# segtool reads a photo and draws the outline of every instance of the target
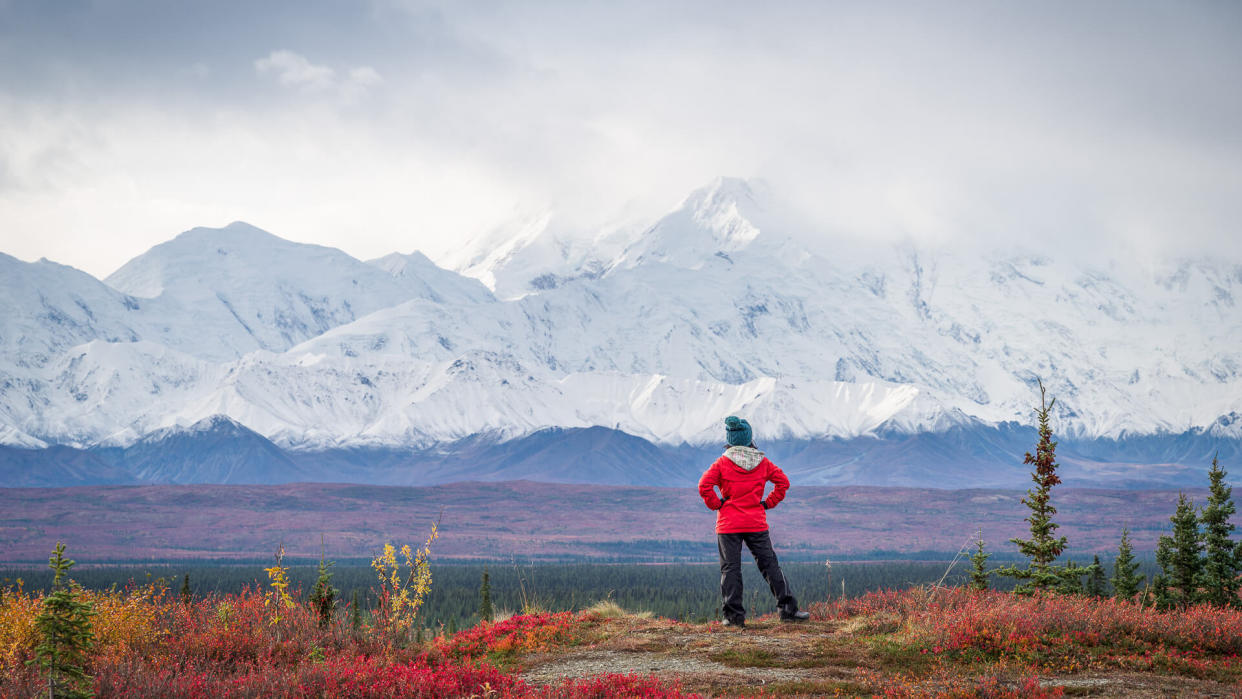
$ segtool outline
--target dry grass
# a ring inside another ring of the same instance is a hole
[[[642,619],[648,619],[653,617],[652,612],[648,611],[634,612],[626,610],[614,601],[610,600],[602,600],[589,607],[583,609],[582,613],[597,615],[602,618],[609,619],[628,617],[632,617]]]

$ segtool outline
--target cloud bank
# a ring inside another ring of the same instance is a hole
[[[1233,86],[1242,70],[1242,7],[1224,3],[1041,3],[1037,5],[782,3],[425,3],[421,2],[216,4],[191,8],[130,0],[107,4],[9,3],[0,14],[0,250],[28,259],[46,256],[102,275],[179,230],[243,219],[293,239],[334,245],[360,257],[417,249],[441,255],[465,238],[551,209],[562,230],[588,235],[600,226],[655,217],[717,174],[764,178],[836,242],[910,239],[933,246],[1017,245],[1115,257],[1213,254],[1242,259],[1242,93]]]

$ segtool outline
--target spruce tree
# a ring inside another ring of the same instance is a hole
[[[1085,589],[1085,594],[1095,598],[1103,598],[1107,596],[1107,583],[1101,562],[1098,555],[1093,555],[1093,565],[1087,567],[1092,571],[1088,574]]]
[[[1198,586],[1202,576],[1202,540],[1193,503],[1182,492],[1176,511],[1170,519],[1173,525],[1172,535],[1162,535],[1159,540],[1156,553],[1157,561],[1162,570],[1160,577],[1164,594],[1162,608],[1183,608],[1197,601],[1200,597]]]
[[[488,570],[485,566],[483,571],[480,589],[480,603],[479,616],[481,621],[490,622],[494,620],[494,612],[491,597],[490,581]]]
[[[1242,571],[1242,541],[1238,541],[1235,547],[1235,564],[1238,569]]]
[[[1171,596],[1166,577],[1164,574],[1157,574],[1152,581],[1151,590],[1151,601],[1157,610],[1167,610],[1173,606],[1173,600]],[[1159,548],[1157,554],[1157,563],[1161,560]]]
[[[1114,592],[1115,599],[1133,600],[1138,593],[1140,584],[1145,576],[1136,575],[1140,565],[1134,560],[1133,551],[1128,536],[1128,528],[1123,528],[1122,535],[1118,551],[1118,555],[1114,563],[1114,572],[1111,582]]]
[[[95,641],[90,618],[96,614],[91,604],[80,599],[80,588],[68,578],[68,571],[76,562],[64,558],[65,545],[58,542],[48,564],[55,572],[52,592],[43,600],[41,610],[34,621],[39,640],[35,650],[36,658],[28,662],[39,665],[48,675],[48,696],[75,699],[95,697],[91,684],[92,678],[85,671],[89,651],[93,649]]]
[[[362,622],[357,589],[352,592],[350,607],[350,628],[356,636],[361,630]]]
[[[1239,574],[1242,570],[1237,555],[1237,546],[1230,537],[1235,527],[1229,520],[1236,511],[1231,495],[1233,489],[1225,484],[1226,472],[1220,468],[1217,458],[1214,456],[1209,474],[1210,488],[1207,504],[1201,512],[1200,520],[1203,526],[1204,557],[1201,578],[1203,590],[1203,600],[1218,606],[1239,606]]]
[[[1080,595],[1084,593],[1082,577],[1089,570],[1077,565],[1071,558],[1064,567],[1057,571],[1058,582],[1055,587],[1057,591],[1063,594]]]
[[[331,584],[332,573],[330,569],[335,563],[325,560],[322,554],[319,562],[317,579],[312,591],[310,601],[318,616],[318,623],[320,628],[326,628],[330,625],[337,602],[336,598],[338,591]]]
[[[180,597],[183,604],[188,605],[192,602],[193,594],[190,585],[190,578],[188,572],[184,576],[183,583],[180,592]]]
[[[985,591],[989,589],[989,575],[986,569],[986,562],[991,554],[985,553],[984,546],[984,542],[981,537],[976,543],[976,551],[970,557],[972,564],[971,576],[969,586],[973,590]]]
[[[1010,539],[1029,560],[1025,569],[1013,565],[998,569],[994,573],[1024,581],[1015,588],[1016,593],[1025,594],[1066,585],[1064,568],[1052,565],[1068,544],[1066,537],[1054,537],[1059,526],[1051,519],[1057,510],[1050,502],[1051,488],[1061,482],[1056,470],[1055,449],[1058,443],[1053,441],[1049,417],[1056,398],[1047,400],[1045,387],[1040,380],[1041,406],[1036,410],[1039,439],[1035,455],[1025,453],[1024,464],[1033,465],[1032,479],[1036,487],[1027,491],[1027,496],[1022,501],[1032,512],[1026,519],[1030,526],[1031,539]],[[1079,568],[1076,573],[1080,575],[1083,571]]]

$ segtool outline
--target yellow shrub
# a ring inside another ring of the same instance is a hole
[[[275,556],[275,566],[263,569],[269,577],[270,589],[264,601],[264,606],[269,608],[271,612],[270,623],[274,625],[279,624],[283,617],[281,609],[290,609],[294,607],[294,602],[288,591],[290,585],[288,577],[288,568],[283,566],[284,547],[281,543]]]
[[[431,589],[432,579],[429,562],[430,546],[438,537],[438,524],[433,524],[429,535],[423,546],[415,552],[409,545],[404,545],[400,551],[404,564],[404,573],[398,561],[396,547],[386,542],[382,551],[371,563],[380,583],[381,620],[391,628],[399,632],[404,632],[412,625],[424,600]]]
[[[84,600],[92,604],[96,614],[91,620],[97,646],[102,651],[108,652],[125,653],[147,643],[157,640],[163,633],[159,628],[157,616],[167,603],[166,589],[152,585],[127,590],[89,591],[84,592]]]
[[[164,632],[160,630],[158,616],[166,603],[166,590],[153,585],[133,589],[100,591],[80,590],[82,600],[92,605],[96,613],[91,619],[97,652],[123,654],[158,639]],[[34,622],[42,606],[43,594],[26,594],[19,588],[5,590],[0,603],[0,668],[11,667],[31,657],[38,640]]]
[[[6,588],[0,600],[0,672],[30,657],[37,642],[34,621],[42,603],[42,596],[27,595],[22,589],[20,580],[16,588]]]

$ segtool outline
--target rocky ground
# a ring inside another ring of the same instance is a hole
[[[565,677],[588,677],[605,673],[650,674],[707,697],[736,697],[761,695],[813,697],[868,696],[890,690],[897,696],[988,696],[988,683],[967,668],[938,667],[890,652],[872,630],[851,621],[814,621],[793,626],[768,617],[749,623],[744,630],[729,629],[718,624],[688,625],[661,619],[621,616],[601,626],[592,643],[525,658],[521,675],[530,683],[549,684]],[[1067,675],[1038,675],[1038,688],[1049,691],[1060,688],[1066,696],[1120,697],[1242,697],[1242,686],[1186,677],[1120,672],[1086,672]],[[1032,673],[1001,669],[986,674],[995,677],[997,696],[1035,694],[1026,683]]]

